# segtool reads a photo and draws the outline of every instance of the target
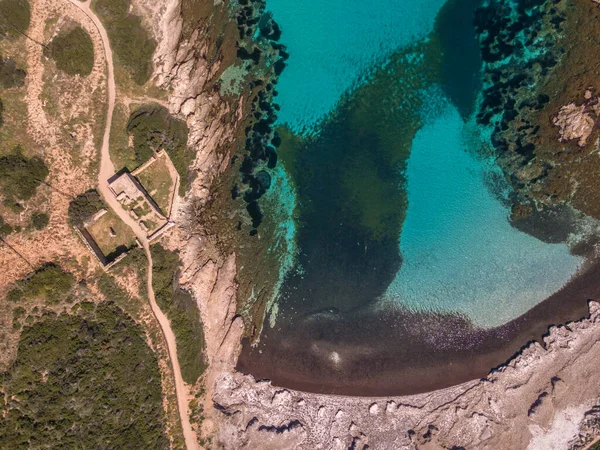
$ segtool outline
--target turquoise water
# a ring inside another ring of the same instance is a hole
[[[406,186],[398,185],[394,176],[401,168],[389,166],[388,161],[399,160],[389,155],[389,136],[373,123],[386,114],[364,114],[364,99],[358,98],[336,111],[340,99],[360,85],[374,82],[368,76],[393,53],[428,37],[445,0],[360,2],[356,0],[309,0],[302,2],[287,0],[267,0],[267,6],[283,31],[281,42],[286,45],[291,58],[277,85],[278,120],[297,134],[311,134],[314,139],[302,148],[305,157],[293,176],[278,171],[279,184],[286,187],[279,246],[290,249],[282,269],[289,275],[282,287],[283,308],[291,315],[303,311],[353,308],[379,301],[415,311],[437,311],[462,314],[481,327],[493,327],[509,322],[559,290],[574,275],[583,260],[570,254],[567,244],[547,244],[510,226],[508,209],[485,181],[492,172],[500,173],[491,161],[480,161],[471,156],[480,144],[473,136],[490,134],[464,122],[455,105],[444,100],[442,91],[410,91],[412,96],[420,95],[439,105],[423,114],[424,125],[413,139],[405,174]],[[374,196],[391,191],[406,189],[408,207],[400,236],[374,237],[365,231],[365,224],[354,218],[351,209],[360,205],[384,209],[380,198],[371,202]],[[446,77],[455,89],[447,90],[465,117],[470,113],[469,99],[478,97],[480,86],[477,82],[459,83],[461,75],[446,68]],[[403,99],[388,96],[380,102],[386,108],[396,108]],[[453,10],[455,18],[443,29],[447,34],[461,11]],[[295,225],[292,220],[297,203],[301,216]],[[340,113],[330,121],[322,121],[331,112]],[[449,0],[447,6],[461,5],[460,0]],[[471,63],[481,64],[464,51]],[[291,201],[294,194],[303,197],[297,202]]]
[[[409,205],[401,237],[400,249],[403,259],[401,269],[383,297],[414,310],[451,311],[462,313],[478,325],[485,327],[499,326],[519,316],[561,288],[577,270],[583,259],[571,255],[566,244],[546,244],[512,227],[508,221],[509,210],[489,191],[485,182],[486,172],[498,169],[471,156],[467,149],[477,143],[465,133],[467,129],[456,109],[446,102],[441,109],[429,114],[424,125],[413,141],[407,170]]]
[[[377,3],[352,0],[265,0],[282,30],[280,41],[291,55],[276,87],[275,104],[279,106],[276,144],[278,159],[270,191],[260,199],[267,231],[276,228],[274,240],[260,230],[253,237],[279,257],[281,271],[273,286],[277,291],[257,340],[245,342],[236,369],[282,387],[328,394],[375,396],[409,395],[427,392],[483,376],[516,353],[527,340],[540,338],[550,324],[575,320],[587,313],[587,300],[596,296],[597,268],[590,265],[577,274],[584,260],[569,253],[570,242],[580,255],[585,252],[585,222],[567,204],[510,222],[510,208],[516,201],[528,202],[509,189],[510,176],[490,157],[506,151],[501,130],[518,142],[523,108],[542,107],[545,100],[532,89],[533,78],[523,79],[523,70],[550,71],[560,52],[554,39],[536,39],[562,19],[553,0],[383,0]],[[530,159],[537,148],[514,141],[516,152]],[[549,50],[539,61],[526,61],[540,46]],[[512,62],[498,73],[489,64],[504,64],[509,56]],[[540,20],[543,9],[553,18]],[[244,263],[261,265],[260,259]]]
[[[387,0],[368,2],[353,0],[267,0],[267,7],[283,31],[282,40],[290,54],[288,64],[279,81],[277,102],[281,105],[278,122],[288,124],[293,131],[312,130],[316,123],[334,108],[341,95],[361,80],[372,68],[374,64],[381,62],[393,51],[423,38],[431,32],[438,12],[446,0],[429,0],[409,1]]]

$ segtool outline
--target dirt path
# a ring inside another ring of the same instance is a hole
[[[102,42],[106,57],[108,74],[108,104],[106,124],[101,151],[101,159],[98,182],[99,191],[106,202],[133,231],[144,249],[148,260],[148,267],[147,286],[149,303],[156,318],[160,325],[167,344],[169,354],[172,364],[180,419],[187,450],[194,450],[198,449],[196,434],[192,428],[189,419],[187,395],[187,389],[182,377],[176,349],[176,340],[168,319],[156,303],[152,283],[152,270],[153,264],[148,240],[145,233],[140,226],[122,207],[108,187],[108,180],[116,173],[109,154],[110,134],[116,94],[113,59],[109,41],[106,31],[99,19],[90,7],[91,0],[84,2],[77,0],[68,0],[83,11],[93,22],[97,28],[102,38]]]

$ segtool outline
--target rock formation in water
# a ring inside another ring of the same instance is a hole
[[[485,2],[476,15],[476,24],[484,62],[484,93],[477,119],[480,124],[493,126],[492,143],[498,160],[513,188],[514,219],[526,217],[545,209],[567,204],[593,218],[600,219],[600,203],[595,192],[596,181],[600,168],[594,155],[599,129],[595,126],[597,112],[595,91],[600,84],[597,69],[599,62],[588,56],[596,53],[594,43],[599,32],[600,8],[592,0],[571,2],[560,0],[528,2]]]
[[[584,147],[593,129],[595,122],[593,118],[585,111],[585,105],[577,106],[573,102],[561,108],[557,116],[553,119],[553,123],[559,128],[560,141],[564,142],[573,140],[577,140],[578,146]]]

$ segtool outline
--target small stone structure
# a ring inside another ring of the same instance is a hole
[[[152,198],[135,177],[147,169],[161,158],[164,158],[169,168],[169,170],[173,179],[173,187],[169,210],[160,215],[166,219],[166,222],[163,226],[152,232],[148,235],[148,238],[151,242],[155,240],[176,224],[171,220],[176,201],[177,194],[179,189],[180,177],[167,152],[163,149],[162,149],[144,163],[132,171],[131,175],[144,193],[147,199],[149,198],[157,211],[161,211]]]
[[[139,224],[142,230],[147,233],[148,240],[153,241],[160,237],[163,233],[175,225],[169,218],[172,213],[179,185],[179,176],[166,151],[162,150],[130,173],[126,172],[113,176],[109,181],[109,188],[117,200],[127,209],[129,213]],[[174,184],[169,211],[165,212],[169,216],[165,216],[155,201],[138,180],[136,176],[153,164],[159,158],[165,158],[169,166]],[[82,227],[73,227],[84,242],[86,246],[94,255],[104,270],[109,269],[124,258],[129,251],[125,251],[112,261],[108,260],[86,227],[94,223],[107,213],[107,209],[103,209],[97,213]],[[158,219],[163,223],[157,228],[150,231],[145,221],[150,217]],[[141,204],[145,204],[149,206],[151,212],[140,217],[133,209]],[[115,232],[111,227],[110,234],[114,238]],[[137,247],[141,246],[140,242],[136,239]]]
[[[108,260],[100,248],[91,234],[87,229],[87,227],[93,224],[108,212],[106,209],[102,209],[95,214],[81,227],[75,226],[73,227],[88,249],[96,258],[104,270],[108,270],[123,259],[127,255],[128,251],[122,253],[112,260]],[[140,242],[136,240],[137,245],[140,246]]]
[[[109,183],[109,187],[119,202],[125,206],[129,206],[135,204],[140,198],[146,201],[154,211],[154,212],[162,217],[164,217],[159,207],[134,176],[130,173],[124,173]]]
[[[106,272],[112,267],[123,259],[128,254],[129,250],[122,253],[110,262],[99,248],[99,247],[89,232],[85,228],[81,228],[74,226],[75,231],[80,237],[83,241],[90,252],[94,255],[101,266]],[[136,238],[136,243],[138,247],[142,247],[139,242]]]
[[[116,198],[128,211],[131,216],[137,221],[144,232],[152,234],[163,228],[168,221],[154,200],[135,177],[130,173],[126,172],[109,181],[109,187]],[[136,207],[140,207],[142,205],[148,205],[150,213],[139,214],[135,210]],[[147,223],[157,223],[161,226],[157,228],[153,227],[152,231]]]
[[[595,122],[589,112],[586,112],[586,105],[578,105],[571,103],[562,107],[557,116],[552,119],[553,124],[558,127],[560,136],[559,141],[564,142],[572,140],[578,140],[578,147],[584,147],[593,130]]]

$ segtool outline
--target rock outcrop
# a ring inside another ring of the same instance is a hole
[[[242,118],[243,96],[237,104],[225,100],[210,86],[221,69],[221,59],[212,57],[216,43],[209,39],[204,39],[202,32],[204,24],[200,24],[187,38],[183,32],[182,2],[175,0],[163,0],[164,5],[160,9],[153,3],[160,20],[155,34],[159,36],[159,44],[154,56],[155,71],[157,84],[171,90],[168,100],[170,112],[184,117],[187,121],[189,132],[188,145],[196,151],[196,159],[191,169],[194,180],[190,190],[191,197],[206,199],[208,195],[210,186],[215,177],[225,169],[230,158],[230,154],[227,149],[234,141],[237,128]]]
[[[592,132],[595,122],[591,115],[587,113],[585,105],[576,106],[573,102],[561,108],[556,117],[553,118],[553,124],[559,129],[560,139],[561,142],[577,140],[580,147],[584,147],[588,139]]]

